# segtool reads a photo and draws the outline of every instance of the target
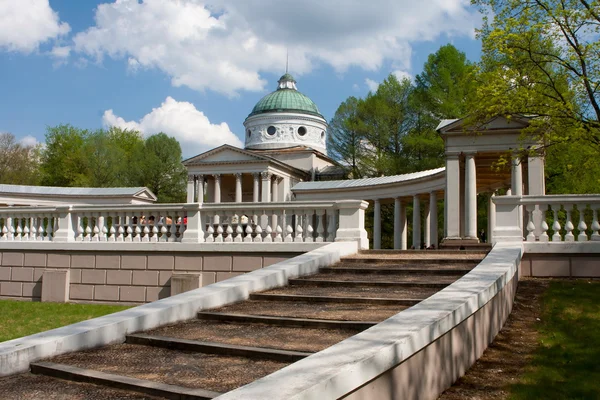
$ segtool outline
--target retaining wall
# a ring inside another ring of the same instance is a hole
[[[522,261],[521,276],[540,277],[562,277],[585,278],[600,278],[600,242],[581,242],[541,243],[537,243],[524,243],[525,253]]]

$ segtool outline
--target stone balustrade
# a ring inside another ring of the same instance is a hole
[[[505,241],[548,242],[575,242],[600,241],[600,224],[598,218],[600,207],[600,195],[546,195],[544,196],[499,196],[493,197],[496,209],[495,224],[493,235],[494,242]]]
[[[264,243],[360,241],[363,248],[368,247],[364,221],[364,211],[368,204],[359,200],[286,202],[278,203],[208,203],[102,206],[21,207],[0,208],[0,241],[92,242],[137,242],[160,243],[166,242],[199,243],[224,243],[257,242]]]

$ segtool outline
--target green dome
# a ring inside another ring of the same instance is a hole
[[[306,113],[322,117],[315,103],[309,98],[303,94],[297,91],[294,78],[287,73],[278,80],[279,85],[277,90],[263,97],[254,107],[249,117],[257,114],[275,112],[295,112]]]

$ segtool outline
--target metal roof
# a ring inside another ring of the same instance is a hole
[[[30,186],[26,185],[16,185],[0,184],[0,193],[7,194],[19,194],[42,195],[75,196],[91,196],[95,197],[112,196],[124,196],[126,195],[133,196],[143,191],[151,192],[145,187],[127,187],[105,188],[71,187]]]
[[[332,189],[355,188],[373,186],[384,185],[404,182],[429,177],[441,173],[445,171],[445,167],[440,168],[400,175],[358,179],[310,182],[301,182],[295,185],[291,190],[325,190]]]

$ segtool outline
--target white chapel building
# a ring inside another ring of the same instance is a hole
[[[333,177],[343,178],[344,171],[336,162],[327,156],[326,144],[327,132],[327,122],[311,99],[297,90],[296,81],[290,74],[286,73],[279,79],[277,89],[264,97],[258,102],[244,122],[245,132],[245,145],[244,150],[230,145],[224,145],[183,161],[188,171],[188,203],[197,202],[275,202],[291,200],[292,194],[291,188],[299,182],[327,179]]]

